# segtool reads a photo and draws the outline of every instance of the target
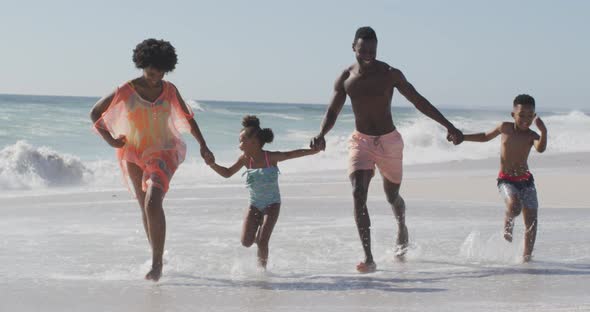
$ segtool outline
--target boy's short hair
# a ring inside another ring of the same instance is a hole
[[[133,51],[133,61],[138,69],[144,69],[148,67],[152,67],[167,73],[173,71],[177,62],[177,56],[174,47],[167,41],[149,38],[139,43]]]
[[[513,107],[519,105],[529,105],[535,108],[535,101],[533,97],[527,94],[521,94],[517,96],[516,96],[513,102]]]
[[[354,39],[353,43],[356,43],[359,38],[364,39],[372,39],[376,41],[377,41],[377,37],[375,32],[371,27],[367,26],[363,27],[361,27],[357,29]]]

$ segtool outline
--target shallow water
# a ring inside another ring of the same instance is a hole
[[[163,279],[156,284],[142,280],[148,269],[150,256],[138,209],[133,199],[124,191],[49,195],[7,198],[0,210],[0,227],[4,230],[0,242],[0,310],[5,311],[144,311],[213,310],[362,311],[401,309],[408,311],[439,311],[462,310],[495,311],[570,311],[590,309],[588,278],[590,274],[590,230],[586,225],[590,215],[590,209],[541,208],[538,235],[533,262],[521,264],[523,232],[522,218],[517,219],[513,244],[505,242],[501,236],[503,208],[499,200],[497,204],[432,201],[407,198],[407,216],[411,245],[403,263],[395,259],[393,247],[396,231],[392,215],[382,196],[372,196],[368,204],[372,219],[373,252],[379,269],[375,274],[359,275],[354,270],[355,264],[362,259],[362,251],[354,223],[348,185],[339,183],[328,188],[284,183],[281,215],[271,239],[269,269],[264,274],[256,268],[255,247],[248,249],[240,246],[239,237],[245,202],[245,191],[242,186],[219,188],[189,188],[171,191],[165,203],[168,229]]]

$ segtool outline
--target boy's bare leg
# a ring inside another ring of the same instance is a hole
[[[504,237],[506,241],[511,242],[513,237],[514,218],[520,214],[521,209],[521,205],[519,200],[515,196],[511,196],[506,199],[506,211],[504,223]]]
[[[403,199],[399,194],[400,184],[396,184],[388,180],[384,177],[383,179],[384,183],[383,182],[384,189],[388,203],[390,204],[395,216],[397,222],[398,228],[397,242],[397,247],[399,251],[398,256],[402,256],[405,252],[408,245],[408,232],[407,227],[405,223],[405,203]]]
[[[147,273],[145,278],[149,280],[158,281],[161,275],[163,262],[162,259],[164,249],[166,226],[165,217],[163,209],[163,199],[165,194],[163,190],[150,184],[146,193],[145,213],[147,217],[147,225],[152,247],[152,269]]]
[[[525,224],[525,237],[523,259],[525,263],[531,260],[533,250],[536,238],[537,228],[537,209],[531,209],[524,207],[523,210],[523,217]]]
[[[269,252],[269,242],[272,232],[277,221],[279,216],[280,210],[280,203],[274,204],[266,208],[266,214],[264,215],[262,224],[260,227],[256,240],[258,246],[258,250],[257,254],[258,258],[258,265],[265,269],[267,264]]]
[[[241,242],[244,247],[249,247],[255,242],[257,231],[262,221],[263,214],[256,208],[251,205],[246,212],[243,224],[241,238]]]
[[[355,220],[365,255],[365,261],[357,266],[357,270],[364,272],[367,271],[374,271],[375,265],[371,251],[370,222],[367,206],[366,207],[368,189],[371,178],[374,174],[374,170],[357,170],[350,175],[350,179],[353,187],[354,209]]]
[[[133,163],[127,162],[128,173],[133,185],[135,192],[141,211],[143,224],[146,235],[151,247],[151,242],[147,224],[147,218],[144,207],[145,207],[145,201],[146,193],[142,189],[142,182],[143,172],[141,168]]]

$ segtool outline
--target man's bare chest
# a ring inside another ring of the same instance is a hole
[[[363,97],[386,96],[391,96],[393,92],[393,87],[391,83],[389,83],[385,76],[381,75],[367,76],[368,77],[352,75],[351,77],[344,82],[344,87],[347,94],[351,97]]]

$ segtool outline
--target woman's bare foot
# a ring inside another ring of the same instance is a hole
[[[360,262],[356,267],[357,271],[360,273],[372,273],[376,271],[376,263],[374,262],[367,263],[363,262]]]
[[[259,258],[258,259],[258,267],[263,270],[266,270],[267,263],[267,259]]]
[[[161,265],[152,266],[152,269],[146,274],[145,279],[147,280],[151,280],[155,282],[156,282],[160,279],[162,272],[162,265],[160,264]]]

